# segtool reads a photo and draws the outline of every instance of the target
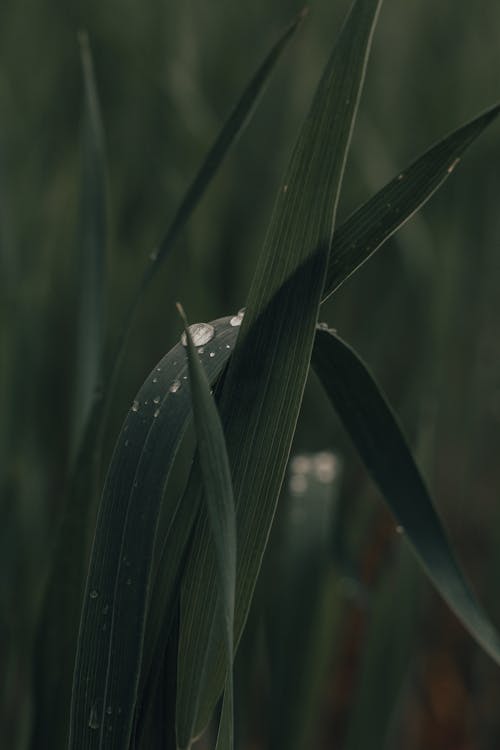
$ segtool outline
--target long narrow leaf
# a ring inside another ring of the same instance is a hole
[[[233,642],[236,575],[236,522],[232,482],[223,430],[215,403],[210,393],[210,388],[196,350],[182,309],[179,307],[185,326],[193,412],[197,440],[197,444],[209,521],[214,542],[219,584],[219,598],[227,655],[227,675],[221,731],[219,735],[220,741],[228,750],[232,750],[234,741],[233,690]]]
[[[414,215],[441,186],[453,172],[464,152],[497,117],[500,112],[500,105],[496,105],[444,138],[393,179],[364,205],[359,208],[335,231],[325,285],[324,301],[393,234]]]
[[[253,283],[238,343],[225,379],[220,408],[231,465],[238,520],[238,569],[235,619],[235,643],[241,637],[276,506],[305,385],[333,229],[336,206],[374,26],[380,3],[376,0],[355,2],[327,65],[291,159],[276,205]],[[216,605],[215,564],[210,550],[206,519],[198,524],[193,550],[182,590],[177,711],[177,738],[180,748],[188,747],[192,739],[206,726],[224,683],[224,647],[219,637],[211,639]],[[209,682],[205,685],[199,678],[209,648],[210,656]]]
[[[90,48],[87,35],[82,33],[80,39],[85,94],[84,107],[81,211],[80,224],[80,261],[78,285],[80,296],[80,304],[77,339],[75,406],[75,420],[73,442],[74,453],[78,450],[102,377],[103,343],[105,331],[106,253],[106,162],[104,150],[104,138]]]
[[[279,38],[251,79],[216,139],[184,197],[164,237],[160,243],[157,252],[153,254],[152,262],[144,277],[144,285],[150,280],[171,249],[179,233],[187,222],[229,151],[250,119],[267,84],[277,62],[306,14],[306,11],[302,11]]]
[[[312,360],[315,369],[328,395],[366,466],[379,488],[428,575],[442,596],[473,637],[496,662],[500,665],[500,636],[474,598],[453,555],[441,522],[398,425],[385,399],[366,367],[349,346],[331,332],[318,330]]]
[[[79,313],[75,367],[75,382],[72,445],[72,460],[81,449],[83,436],[87,430],[102,377],[105,324],[106,268],[106,163],[100,110],[89,42],[85,33],[79,36],[84,88],[82,134],[82,170],[80,204],[79,259],[76,282],[79,292]],[[58,748],[66,745],[70,697],[86,544],[86,529],[79,514],[71,512],[66,507],[59,529],[43,603],[40,630],[37,636],[35,682],[36,696],[31,748],[48,747]],[[87,492],[84,501],[90,503]]]

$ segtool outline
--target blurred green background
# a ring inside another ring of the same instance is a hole
[[[32,716],[32,647],[43,581],[61,511],[68,468],[75,350],[82,88],[77,31],[88,30],[102,109],[109,173],[109,337],[111,341],[138,280],[188,183],[256,65],[300,6],[287,0],[247,2],[77,2],[1,0],[0,9],[0,629],[1,699],[0,736],[9,738],[7,747],[23,747]],[[500,625],[497,584],[500,567],[500,468],[497,455],[500,430],[500,129],[495,124],[473,148],[444,188],[418,216],[326,304],[321,316],[362,353],[397,409],[466,572],[494,621]],[[500,747],[500,674],[459,626],[417,570],[312,376],[296,438],[295,452],[332,450],[341,455],[344,467],[339,499],[340,558],[346,569],[341,618],[335,629],[335,656],[327,676],[316,747],[480,750]],[[156,281],[134,327],[113,405],[106,448],[108,457],[120,423],[143,378],[180,334],[174,302],[181,300],[192,322],[228,314],[242,307],[286,158],[348,3],[317,0],[252,120]],[[497,100],[500,95],[500,5],[493,0],[386,1],[379,21],[339,209],[340,220],[434,141]]]

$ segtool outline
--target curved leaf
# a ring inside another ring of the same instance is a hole
[[[441,522],[395,418],[384,397],[366,367],[350,347],[330,331],[318,330],[312,360],[314,368],[362,459],[388,504],[429,577],[447,603],[473,637],[496,662],[500,665],[500,636],[474,598],[453,555]]]

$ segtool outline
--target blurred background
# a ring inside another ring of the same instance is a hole
[[[75,351],[79,188],[81,173],[82,81],[77,32],[89,32],[105,132],[109,182],[108,315],[111,342],[138,280],[189,182],[254,69],[300,6],[290,0],[205,3],[201,0],[77,2],[1,0],[0,11],[0,658],[2,669],[0,736],[11,738],[5,747],[24,748],[32,715],[32,648],[42,585],[64,496],[72,412]],[[497,584],[500,567],[500,337],[500,126],[496,123],[473,147],[437,197],[326,303],[321,316],[355,347],[370,366],[397,411],[466,573],[494,622],[500,626]],[[335,529],[328,543],[337,568],[334,619],[319,661],[325,666],[310,747],[484,750],[500,747],[500,673],[450,614],[420,572],[311,375],[292,454],[334,453],[340,469],[333,484]],[[134,327],[109,420],[107,457],[127,408],[146,375],[181,333],[174,302],[181,299],[190,320],[210,320],[242,308],[286,158],[349,2],[315,0],[307,20],[278,69],[253,120],[237,144],[152,287]],[[493,0],[385,1],[379,21],[339,208],[339,222],[432,143],[500,98],[500,5]],[[264,664],[243,718],[248,747],[264,748],[276,729],[266,706],[273,696],[271,659],[260,645]],[[286,512],[304,492],[285,489],[274,546],[280,548]],[[258,593],[260,612],[270,608],[268,586]],[[299,566],[292,576],[297,585],[304,568]],[[268,646],[282,636],[267,632]],[[272,554],[265,564],[275,571]]]

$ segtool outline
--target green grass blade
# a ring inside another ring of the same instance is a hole
[[[106,286],[106,160],[104,150],[104,139],[90,47],[86,33],[79,36],[84,88],[82,134],[82,163],[79,252],[77,283],[80,299],[75,368],[73,427],[71,442],[72,459],[80,452],[102,376]],[[61,747],[67,744],[68,719],[84,560],[87,540],[81,516],[65,509],[62,522],[57,526],[58,538],[54,548],[44,597],[36,646],[35,690],[36,696],[31,747]],[[89,492],[81,500],[89,504]]]
[[[239,340],[224,383],[220,409],[230,459],[238,521],[238,567],[234,639],[237,644],[245,622],[270,529],[301,402],[308,369],[331,240],[337,199],[363,80],[373,29],[380,3],[374,0],[356,3],[344,25],[324,73],[295,148],[280,191],[251,290]],[[182,588],[177,711],[177,741],[182,749],[206,726],[224,684],[223,654],[224,646],[220,639],[210,639],[216,606],[215,564],[209,548],[209,535],[206,520],[201,519],[197,527],[194,548]],[[210,642],[210,666],[206,687],[199,678]],[[194,701],[193,691],[201,696]]]
[[[184,313],[179,307],[185,326],[192,404],[199,459],[203,481],[203,488],[214,545],[218,572],[219,597],[227,655],[227,678],[221,724],[217,746],[232,750],[234,742],[233,679],[233,641],[236,574],[236,522],[232,482],[224,435],[218,412],[211,394],[209,385],[197,352],[194,346]]]
[[[193,181],[186,192],[170,225],[153,256],[152,261],[145,274],[143,281],[143,288],[151,280],[169,253],[180,232],[186,224],[229,151],[250,119],[277,63],[306,14],[304,10],[286,29],[273,46],[261,65],[251,79],[214,142]]]
[[[295,456],[290,462],[289,496],[280,536],[277,559],[273,566],[273,574],[277,581],[266,608],[268,615],[270,678],[272,711],[269,718],[270,730],[269,747],[285,747],[289,750],[308,750],[314,746],[315,729],[325,685],[325,680],[331,661],[342,608],[340,576],[331,561],[331,537],[336,524],[337,498],[339,486],[339,459],[331,453]]]
[[[164,488],[181,440],[191,416],[191,402],[185,349],[180,342],[165,356],[151,373],[138,393],[126,418],[116,445],[103,492],[83,604],[72,698],[70,748],[127,748],[133,727],[147,613],[155,532]],[[237,333],[225,318],[213,322],[215,334],[203,358],[209,381],[213,383],[225,366]],[[162,500],[173,523],[178,509],[178,499],[167,496]],[[178,566],[182,563],[183,551],[179,550]]]
[[[500,105],[496,105],[446,137],[435,145],[399,174],[366,203],[358,209],[335,231],[325,286],[324,301],[393,234],[414,215],[443,184],[454,170],[464,152],[497,117],[500,111]]]
[[[412,661],[418,651],[416,642],[417,628],[421,603],[418,584],[421,580],[417,561],[406,545],[402,545],[391,560],[390,566],[372,593],[368,606],[367,622],[362,651],[358,682],[349,719],[349,727],[344,746],[347,750],[363,750],[367,747],[386,747],[391,724],[397,710]],[[380,674],[384,674],[384,690],[380,689]]]
[[[103,343],[105,331],[106,253],[106,162],[104,150],[104,137],[91,54],[87,34],[81,33],[80,42],[85,94],[84,101],[82,177],[80,231],[80,257],[78,286],[80,297],[75,375],[75,396],[73,442],[73,456],[78,452],[102,376]]]
[[[313,365],[328,395],[366,466],[379,488],[429,577],[450,607],[473,637],[496,662],[500,665],[500,636],[474,598],[453,555],[441,522],[400,429],[385,399],[366,367],[351,348],[330,332],[318,330],[313,355]]]

